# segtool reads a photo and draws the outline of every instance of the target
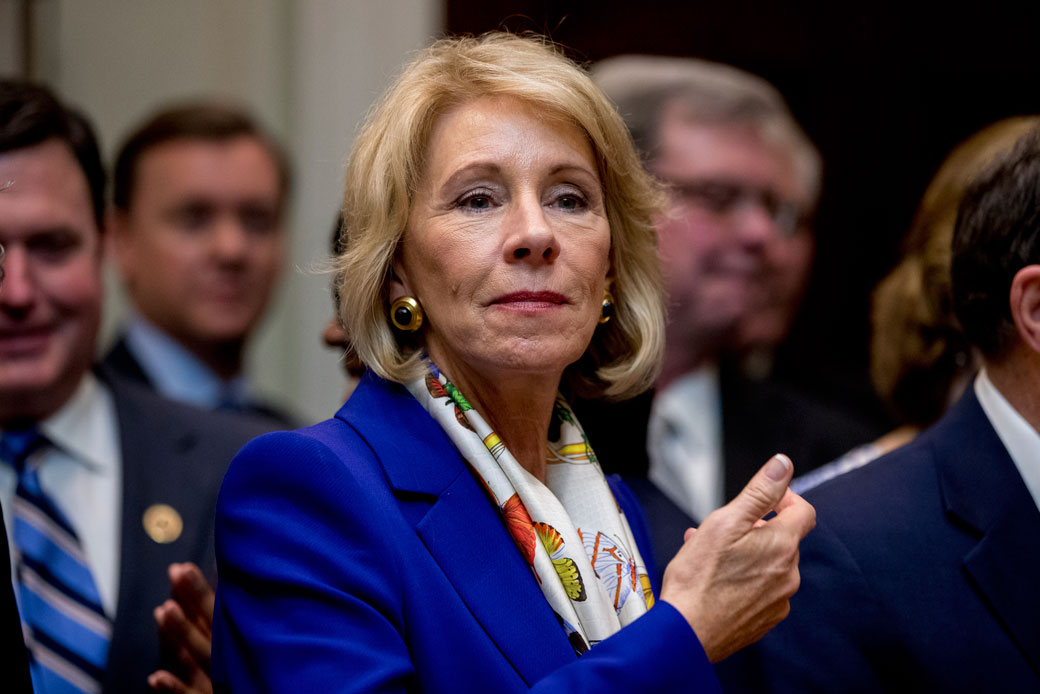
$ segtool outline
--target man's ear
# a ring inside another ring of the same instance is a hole
[[[1032,264],[1024,267],[1018,271],[1013,279],[1010,292],[1010,309],[1019,337],[1035,352],[1040,353],[1040,264]]]
[[[134,248],[132,243],[130,226],[127,212],[110,206],[106,211],[105,218],[106,233],[105,248],[106,254],[116,265],[121,276],[126,280],[130,278],[136,265],[134,261]]]

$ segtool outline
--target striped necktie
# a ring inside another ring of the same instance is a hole
[[[12,466],[18,475],[18,484],[12,510],[14,518],[13,528],[19,606],[34,688],[40,694],[101,692],[112,626],[101,605],[100,596],[75,531],[41,487],[36,462],[48,442],[35,428],[22,431],[6,431],[0,434],[0,460]]]

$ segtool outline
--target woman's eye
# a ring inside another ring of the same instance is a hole
[[[557,198],[555,205],[564,210],[576,210],[581,209],[587,206],[586,201],[580,196],[576,194],[564,194]]]
[[[493,200],[491,195],[483,192],[473,192],[462,197],[457,201],[456,205],[461,208],[476,211],[481,211],[489,209],[493,206]]]

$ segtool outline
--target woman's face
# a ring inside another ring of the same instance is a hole
[[[421,338],[429,356],[452,378],[467,372],[486,379],[536,373],[559,378],[564,368],[582,356],[596,327],[608,282],[610,233],[600,181],[590,145],[578,127],[541,117],[534,107],[512,97],[482,98],[451,110],[440,118],[432,133],[424,178],[416,194],[397,262],[391,300],[406,293],[419,299],[425,314]]]

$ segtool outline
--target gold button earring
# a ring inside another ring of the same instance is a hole
[[[405,332],[417,332],[423,323],[423,313],[420,305],[417,300],[409,296],[405,296],[399,298],[392,303],[390,310],[390,317],[391,321],[396,328]]]

